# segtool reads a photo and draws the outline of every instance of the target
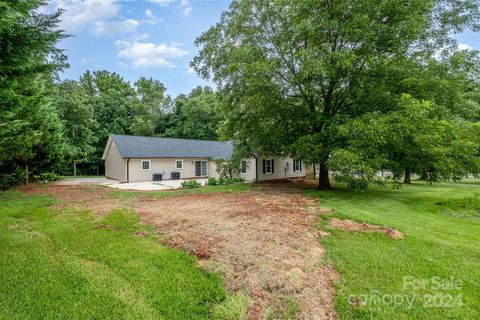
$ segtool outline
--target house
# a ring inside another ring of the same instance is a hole
[[[105,162],[105,177],[125,182],[133,182],[159,180],[204,178],[211,177],[218,178],[217,161],[229,160],[233,152],[233,144],[229,141],[225,142],[198,140],[133,136],[111,134],[107,142],[102,158]],[[260,181],[289,178],[305,177],[305,168],[301,161],[288,158],[277,158],[257,156],[257,157],[242,160],[239,175],[249,181]]]

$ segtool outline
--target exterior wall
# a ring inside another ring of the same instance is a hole
[[[256,177],[256,171],[255,158],[248,158],[250,159],[245,159],[247,162],[247,169],[246,173],[240,173],[239,176],[243,178],[247,181],[255,181]]]
[[[216,170],[217,168],[216,162],[214,160],[210,160],[208,163],[208,176],[211,177],[216,178],[218,179],[220,175],[219,174]]]
[[[150,158],[132,159],[129,160],[129,182],[148,181],[152,181],[152,175],[155,173],[159,173],[163,174],[163,180],[169,180],[171,176],[171,172],[180,172],[180,179],[198,178],[195,175],[195,161],[202,160],[207,160],[207,175],[210,176],[212,167],[207,159],[203,158]],[[150,160],[150,170],[141,170],[141,160]],[[175,160],[183,160],[183,169],[175,169]]]
[[[305,177],[305,165],[306,164],[302,163],[302,171],[293,172],[293,159],[289,157],[284,159],[278,158],[262,157],[258,156],[258,180],[261,181],[280,179],[284,179],[300,177]],[[263,174],[263,159],[274,159],[274,172],[271,174]],[[289,168],[287,171],[287,162]]]
[[[105,158],[105,177],[122,181],[126,181],[126,160],[121,157],[115,144],[112,142],[108,151]]]

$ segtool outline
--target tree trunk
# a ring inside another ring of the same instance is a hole
[[[25,168],[26,174],[25,179],[27,185],[29,182],[29,170],[28,163],[25,163]]]
[[[405,170],[404,183],[407,184],[411,184],[411,170],[408,168],[406,169]]]
[[[77,166],[76,162],[73,162],[73,176],[76,176],[77,174]]]
[[[326,163],[320,163],[319,178],[319,184],[318,186],[319,190],[330,190],[331,188],[331,186],[329,178],[329,171],[327,166]]]

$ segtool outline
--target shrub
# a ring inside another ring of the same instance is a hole
[[[186,189],[198,188],[202,186],[201,185],[198,181],[194,180],[187,180],[189,181],[185,181],[181,182],[181,186]]]
[[[9,188],[19,184],[25,179],[25,172],[23,169],[17,168],[16,170],[10,173],[1,173],[0,176],[0,190],[5,190],[9,189]]]
[[[208,179],[208,180],[206,184],[210,186],[215,186],[219,185],[219,181],[215,178],[211,177],[209,178]]]
[[[58,181],[63,179],[63,176],[57,174],[53,172],[44,172],[37,176],[34,176],[35,180],[40,182],[43,183],[47,183],[53,181]]]
[[[207,182],[207,185],[215,186],[220,185],[224,185],[235,184],[244,183],[245,181],[245,179],[240,177],[231,178],[221,177],[217,179],[213,178],[209,178]]]

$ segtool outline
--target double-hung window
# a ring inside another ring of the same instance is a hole
[[[272,174],[272,160],[268,159],[265,159],[265,174]]]
[[[141,169],[142,171],[146,171],[151,169],[151,165],[150,160],[141,160]]]
[[[294,160],[293,163],[293,171],[296,172],[301,171],[302,169],[301,165],[301,161],[299,160]]]
[[[244,159],[241,163],[241,174],[246,174],[247,172],[247,161],[245,160]]]
[[[183,169],[183,160],[176,160],[175,163],[175,169]]]

